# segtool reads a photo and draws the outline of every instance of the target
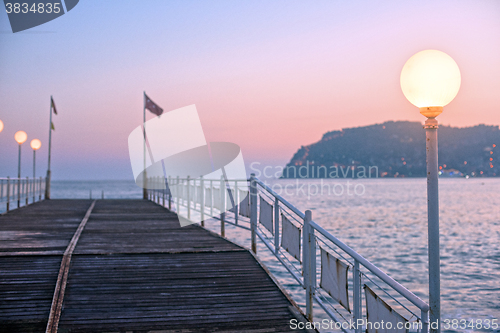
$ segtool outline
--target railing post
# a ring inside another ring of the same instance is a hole
[[[7,177],[7,194],[6,211],[8,212],[10,209],[10,177]]]
[[[29,177],[26,177],[25,192],[26,205],[30,204],[29,203]]]
[[[181,177],[177,176],[177,185],[176,183],[177,191],[176,189],[177,193],[176,202],[177,214],[180,214],[180,198],[181,194],[180,183],[180,178]]]
[[[309,321],[313,321],[313,298],[315,286],[315,277],[316,273],[315,258],[315,243],[313,239],[314,235],[310,227],[311,215],[312,215],[310,210],[306,210],[305,215],[303,227],[303,268],[304,284],[306,291],[306,316]],[[314,245],[314,251],[312,246]]]
[[[21,189],[21,178],[18,178],[18,182],[17,195],[18,197],[17,202],[17,206],[19,209],[20,205]]]
[[[167,184],[165,184],[166,182],[166,178],[163,176],[161,180],[162,184],[162,187],[165,186],[165,190],[161,191],[163,192],[162,198],[163,196],[163,207],[165,207],[166,196],[167,188]]]
[[[36,195],[36,179],[37,178],[33,177],[32,184],[32,191],[33,199],[33,203],[35,203],[36,197],[35,199]]]
[[[280,218],[279,213],[280,211],[279,206],[279,202],[278,198],[275,198],[274,211],[274,221],[275,223],[274,234],[275,252],[276,256],[279,252],[280,246],[279,241],[280,237],[279,230],[279,222]]]
[[[205,225],[204,218],[205,220],[205,193],[204,180],[202,175],[200,178],[201,203],[200,204],[200,216],[201,226],[204,227]]]
[[[220,210],[221,232],[221,236],[225,238],[225,212],[226,208],[225,204],[226,192],[226,188],[224,178],[221,174],[220,183]]]
[[[210,180],[210,200],[211,204],[210,211],[210,215],[213,216],[214,201],[213,188],[213,180]]]
[[[171,212],[172,195],[171,184],[171,176],[168,176],[168,180],[167,187],[169,193],[168,194],[168,208]]]
[[[155,188],[156,192],[156,201],[159,206],[160,202],[160,191],[159,193],[160,185],[160,177],[158,176],[154,177],[156,178],[156,187],[155,185],[156,189]]]
[[[190,187],[190,176],[187,176],[187,182],[186,186],[187,192],[186,191],[187,205],[187,217],[189,221],[191,214],[191,204]]]
[[[316,267],[317,269],[316,260],[317,259],[316,252],[316,243],[315,232],[313,228],[309,224],[309,240],[310,252],[309,250],[310,258],[310,264],[311,268],[310,273],[310,284],[311,292],[310,290],[311,298],[311,322],[313,319],[313,298],[315,294],[316,290],[317,278],[317,274]],[[311,218],[310,222],[312,220],[312,216]]]
[[[355,325],[355,333],[361,333],[362,329],[358,324],[357,326],[358,320],[362,319],[362,301],[361,296],[362,298],[361,287],[361,274],[358,260],[354,259],[353,276],[353,302],[354,312],[353,317]]]
[[[256,235],[257,227],[257,184],[255,178],[255,174],[252,172],[250,180],[250,211],[251,233],[251,248],[252,252],[257,253]]]
[[[428,333],[429,331],[429,312],[427,311],[421,311],[421,316],[422,328],[421,333]]]
[[[234,205],[233,210],[234,212],[235,224],[238,225],[239,204],[239,197],[238,182],[236,179],[235,182],[234,199]]]

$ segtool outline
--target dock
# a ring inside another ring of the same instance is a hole
[[[0,332],[169,332],[225,332],[229,333],[290,332],[290,320],[307,321],[298,307],[251,252],[197,225],[179,226],[176,214],[148,200],[69,200],[40,201],[0,216]]]

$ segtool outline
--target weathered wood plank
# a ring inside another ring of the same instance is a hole
[[[62,308],[70,265],[72,255],[77,243],[95,205],[96,201],[93,201],[68,245],[63,255],[54,293],[47,325],[46,330],[47,333],[58,333],[58,326]]]

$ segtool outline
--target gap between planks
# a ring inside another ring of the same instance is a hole
[[[84,228],[96,203],[95,199],[90,206],[78,227],[63,255],[52,302],[48,321],[46,329],[46,333],[57,333],[58,329],[59,321],[61,315],[62,307],[66,286],[69,270],[71,258],[73,252]]]

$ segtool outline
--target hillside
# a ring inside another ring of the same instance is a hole
[[[302,146],[294,155],[283,171],[283,178],[333,178],[394,177],[420,177],[426,175],[425,136],[425,131],[422,124],[418,122],[401,121],[395,122],[391,121],[380,124],[363,127],[349,128],[325,133],[320,141],[307,146]],[[439,140],[439,164],[444,176],[500,176],[500,130],[498,126],[477,125],[473,127],[459,128],[441,125],[438,132]]]

